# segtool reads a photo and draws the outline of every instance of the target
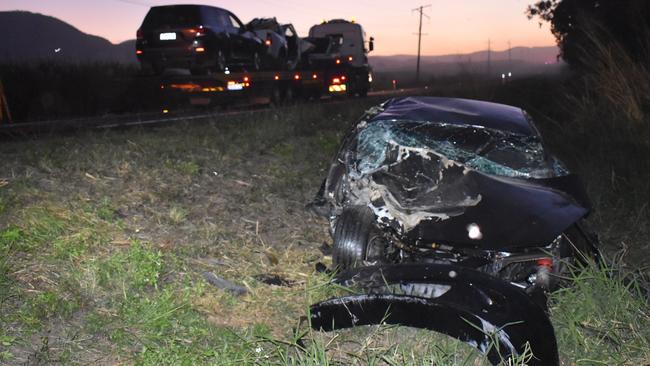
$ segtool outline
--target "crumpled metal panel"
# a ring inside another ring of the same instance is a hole
[[[478,271],[455,265],[439,264],[402,264],[397,265],[362,267],[340,274],[336,280],[339,284],[364,289],[365,294],[334,298],[312,305],[310,311],[311,325],[314,329],[328,331],[356,326],[375,324],[396,324],[427,329],[449,335],[467,343],[486,355],[491,362],[496,365],[512,356],[521,356],[528,348],[534,356],[527,364],[532,366],[539,365],[551,366],[559,365],[559,360],[556,341],[552,325],[543,309],[521,290],[512,285]]]
[[[389,229],[407,244],[441,243],[455,246],[494,250],[514,250],[518,248],[546,246],[571,225],[589,213],[590,207],[580,181],[544,150],[541,138],[524,112],[517,108],[487,102],[442,98],[411,97],[392,99],[368,111],[346,137],[312,206],[318,212],[332,220],[347,206],[368,206],[375,214],[378,226]],[[468,227],[480,228],[482,235],[472,238],[468,237]]]
[[[427,97],[419,96],[416,97],[393,98],[382,104],[382,111],[373,117],[369,122],[384,120],[396,120],[429,121],[463,125],[471,125],[506,131],[526,136],[539,135],[523,110],[512,106],[482,101],[454,98]]]

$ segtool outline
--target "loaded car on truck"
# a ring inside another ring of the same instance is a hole
[[[136,54],[143,68],[150,68],[157,74],[162,74],[166,68],[185,68],[202,73],[207,70],[223,71],[230,67],[241,67],[251,70],[259,70],[262,66],[262,56],[266,51],[263,43],[254,32],[249,31],[239,19],[230,11],[216,7],[201,5],[170,5],[166,6],[155,6],[150,9],[137,33]]]
[[[159,86],[165,110],[188,104],[199,105],[230,105],[237,102],[250,103],[288,103],[296,99],[317,99],[324,95],[365,96],[370,88],[372,77],[367,55],[373,48],[373,38],[367,43],[362,27],[353,21],[335,20],[319,24],[311,28],[310,37],[300,38],[291,24],[278,22],[275,18],[255,18],[245,25],[231,12],[216,7],[197,5],[152,6],[137,33],[136,54],[144,69],[151,68],[160,76],[154,79]]]

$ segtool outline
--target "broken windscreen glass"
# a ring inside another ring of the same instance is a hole
[[[409,154],[400,154],[396,156],[390,151],[404,150],[425,156],[432,153],[441,156],[475,170],[488,174],[509,177],[536,178],[547,178],[561,176],[568,174],[567,170],[556,161],[545,154],[541,140],[538,136],[526,136],[477,126],[452,124],[423,121],[395,120],[383,120],[370,123],[358,133],[356,153],[356,170],[362,175],[369,174],[380,169],[384,166],[396,163],[407,158]]]

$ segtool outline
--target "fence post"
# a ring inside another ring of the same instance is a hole
[[[12,118],[10,113],[9,106],[7,102],[2,82],[0,79],[0,123],[5,122],[3,121],[12,122]]]

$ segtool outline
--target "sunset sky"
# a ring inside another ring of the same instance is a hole
[[[0,11],[15,10],[26,10],[56,17],[87,33],[97,35],[116,43],[135,38],[135,33],[150,6],[167,4],[196,3],[212,5],[228,9],[234,13],[245,23],[255,17],[276,16],[280,22],[292,22],[301,36],[306,36],[310,26],[323,20],[337,18],[354,19],[363,25],[368,35],[375,37],[375,55],[415,54],[417,50],[417,38],[418,14],[411,10],[420,5],[432,4],[425,12],[430,18],[423,21],[423,33],[428,33],[423,37],[422,52],[425,56],[471,52],[485,49],[490,38],[493,50],[507,49],[509,40],[512,46],[547,46],[556,44],[546,24],[541,29],[536,20],[527,20],[524,9],[535,0],[426,0],[422,1],[350,0],[309,1],[305,0],[179,0],[168,1],[154,0],[0,0]]]

